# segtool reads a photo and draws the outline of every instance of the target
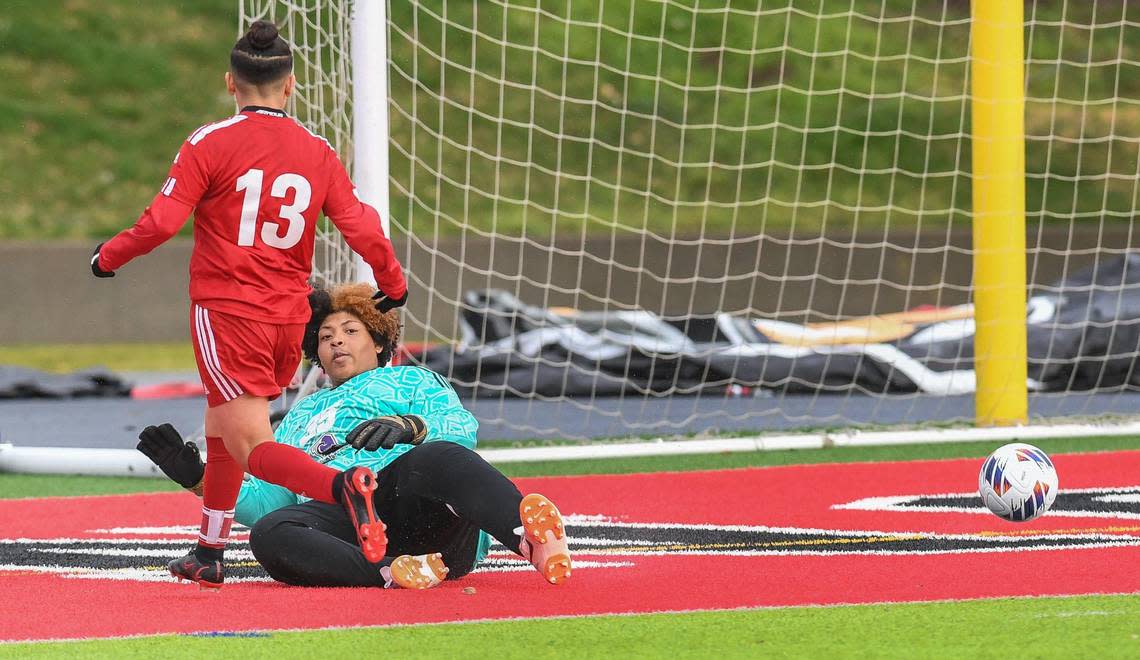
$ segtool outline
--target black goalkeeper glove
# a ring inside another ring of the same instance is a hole
[[[105,271],[101,269],[99,265],[100,255],[100,250],[104,244],[101,243],[96,247],[90,262],[92,272],[95,277],[100,278],[107,278],[114,277],[115,273],[112,271]]]
[[[185,488],[200,494],[204,474],[205,466],[200,457],[199,449],[195,444],[185,441],[170,423],[165,423],[158,427],[148,426],[140,434],[137,449],[145,455],[171,479]]]
[[[394,298],[380,290],[372,296],[376,309],[382,313],[386,313],[393,309],[404,305],[409,297],[407,289],[401,298]]]
[[[425,421],[417,415],[389,415],[372,419],[361,423],[346,436],[345,442],[357,450],[374,451],[381,448],[387,450],[393,449],[396,444],[420,445],[425,438],[427,429]]]

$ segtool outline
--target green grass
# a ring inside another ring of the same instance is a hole
[[[384,657],[460,657],[547,658],[658,657],[662,658],[851,657],[1092,658],[1136,657],[1140,652],[1140,600],[1129,595],[1056,598],[1010,599],[916,604],[789,608],[697,613],[591,617],[269,634],[263,637],[209,638],[190,636],[166,636],[67,643],[21,644],[0,647],[20,658],[238,657],[257,658],[358,657],[363,649],[382,649]]]
[[[210,120],[233,112],[233,101],[225,93],[222,80],[237,27],[236,2],[229,0],[139,2],[135,0],[73,0],[63,1],[6,0],[0,11],[0,140],[0,238],[85,238],[109,235],[131,224],[157,192],[181,143],[192,130]]]
[[[108,495],[115,494],[181,490],[179,486],[173,482],[164,478],[104,477],[69,475],[11,474],[0,472],[0,499],[52,496]]]
[[[967,52],[969,3],[862,0],[772,0],[731,3],[736,14],[720,12],[721,3],[667,2],[530,2],[507,3],[391,3],[391,158],[393,227],[423,236],[479,231],[535,235],[655,231],[664,235],[788,230],[815,232],[827,226],[938,225],[963,220],[970,206],[970,166]],[[102,238],[133,222],[160,185],[179,142],[193,129],[234,109],[220,82],[237,29],[237,0],[8,0],[0,12],[0,238]],[[1136,146],[1112,137],[1140,134],[1140,115],[1105,101],[1140,97],[1140,79],[1115,60],[1140,61],[1140,32],[1123,2],[1070,2],[1037,2],[1027,9],[1030,63],[1027,67],[1027,209],[1030,219],[1112,211],[1127,218],[1135,207]]]
[[[196,365],[192,346],[186,342],[171,343],[119,344],[71,344],[0,346],[0,364],[26,367],[53,372],[64,373],[91,367],[101,367],[114,371],[139,371],[196,370]]]

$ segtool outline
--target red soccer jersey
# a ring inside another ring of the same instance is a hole
[[[176,233],[194,211],[194,246],[190,264],[190,299],[201,307],[259,321],[278,324],[307,322],[311,313],[307,301],[317,219],[322,210],[370,266],[380,290],[394,298],[402,297],[408,288],[390,242],[383,234],[377,211],[359,200],[341,161],[328,143],[279,110],[251,107],[228,119],[204,126],[190,135],[177,154],[165,184],[134,226],[123,231],[101,246],[99,267],[104,270],[114,271],[136,257],[147,253]]]

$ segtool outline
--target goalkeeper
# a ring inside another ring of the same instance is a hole
[[[549,583],[562,584],[570,575],[570,559],[560,514],[553,504],[536,493],[523,497],[513,483],[475,453],[477,422],[444,379],[429,370],[408,366],[386,367],[398,342],[400,328],[394,313],[379,313],[373,305],[371,288],[361,283],[314,291],[309,298],[312,316],[305,329],[302,347],[306,357],[324,369],[332,385],[296,403],[275,431],[275,440],[301,449],[320,462],[342,470],[361,465],[377,473],[378,486],[372,500],[378,518],[387,523],[388,553],[378,564],[367,561],[357,541],[349,509],[299,496],[280,486],[249,476],[240,488],[234,519],[252,528],[249,540],[254,556],[275,580],[298,586],[394,586],[423,589],[467,574],[485,557],[492,537],[530,561]],[[144,429],[138,447],[172,479],[191,490],[199,488],[204,470],[195,445],[185,442],[169,424]]]

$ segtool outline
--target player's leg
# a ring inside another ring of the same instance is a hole
[[[193,306],[191,314],[191,333],[200,375],[207,391],[208,405],[206,416],[207,436],[213,438],[207,458],[207,476],[204,486],[203,539],[193,553],[200,563],[211,562],[221,574],[221,552],[225,539],[210,536],[216,519],[231,519],[243,471],[323,502],[343,503],[350,513],[361,517],[359,538],[363,548],[375,560],[383,556],[383,525],[373,516],[370,493],[374,488],[375,478],[367,468],[343,473],[316,462],[300,449],[275,442],[269,422],[268,400],[279,395],[299,363],[303,324],[277,325],[260,323]],[[194,568],[184,561],[177,563],[187,571]],[[219,464],[211,469],[211,461]]]
[[[358,541],[366,557],[377,562],[384,556],[386,541],[383,522],[376,516],[372,495],[376,487],[375,475],[366,467],[355,467],[342,472],[317,462],[305,452],[295,447],[275,442],[269,422],[268,398],[243,395],[223,405],[210,409],[208,413],[221,433],[228,450],[249,473],[262,480],[282,486],[298,494],[323,502],[343,506],[356,528]]]
[[[444,503],[399,490],[396,479],[386,479],[384,469],[378,475],[379,486],[376,495],[377,512],[388,525],[389,555],[421,556],[439,552],[443,564],[448,568],[447,579],[458,579],[468,574],[475,568],[482,532],[474,523],[459,516]]]
[[[222,428],[210,413],[212,409],[222,406],[241,393],[241,385],[219,369],[217,343],[207,310],[193,304],[190,316],[191,337],[200,376],[207,393],[207,407],[205,417],[205,429],[207,452],[202,494],[203,500],[200,532],[196,546],[184,557],[171,561],[168,565],[171,574],[180,580],[189,579],[204,587],[219,588],[224,581],[223,557],[233,519],[234,509],[244,472],[244,464],[236,461],[226,447],[222,437]]]
[[[335,587],[348,586],[398,587],[422,589],[438,585],[449,573],[440,553],[425,552],[418,555],[404,554],[384,558],[378,563],[368,562],[357,543],[353,526],[341,507],[313,501],[280,509],[264,516],[253,526],[250,536],[251,549],[255,557],[274,579],[290,585]],[[389,545],[395,551],[399,549],[394,545]]]
[[[366,560],[355,540],[355,534],[351,522],[341,507],[317,501],[312,501],[301,504],[289,506],[270,512],[258,520],[251,529],[249,543],[255,558],[275,580],[295,586],[383,586],[384,581],[376,565]]]
[[[430,442],[413,448],[382,471],[379,476],[382,491],[392,486],[402,495],[414,495],[444,505],[456,515],[492,535],[506,547],[528,559],[549,583],[558,584],[570,576],[570,555],[561,514],[550,500],[538,494],[523,496],[513,483],[476,453],[458,444],[447,442]]]
[[[207,410],[206,425],[218,430],[228,452],[242,469],[257,477],[285,487],[294,492],[307,497],[331,503],[337,503],[332,493],[334,478],[339,471],[317,463],[306,453],[298,448],[276,443],[269,419],[269,401],[267,397],[244,393],[229,401]]]
[[[219,588],[224,581],[224,549],[228,542],[234,515],[234,508],[243,478],[243,470],[226,449],[217,428],[211,425],[208,412],[205,427],[207,450],[203,487],[203,503],[199,537],[197,544],[190,554],[169,564],[170,574],[179,579],[192,579],[204,587]]]

